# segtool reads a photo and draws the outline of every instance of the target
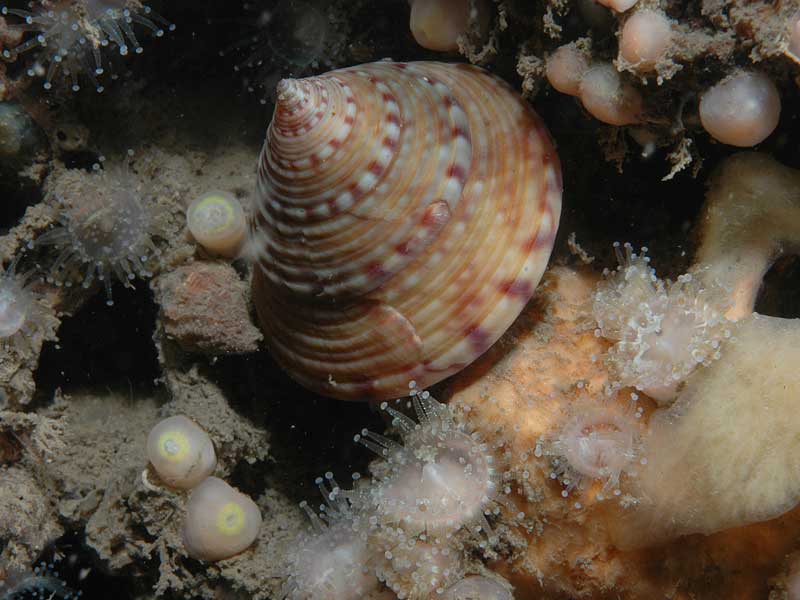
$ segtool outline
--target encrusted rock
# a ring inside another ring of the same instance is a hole
[[[167,336],[175,340],[182,349],[189,352],[199,352],[213,355],[254,352],[263,336],[250,319],[247,300],[247,286],[231,266],[225,263],[195,262],[179,268],[158,279],[154,286],[161,309],[162,322]]]

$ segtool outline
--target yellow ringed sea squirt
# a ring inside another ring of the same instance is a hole
[[[410,379],[426,387],[462,369],[488,349],[512,323],[533,294],[548,261],[559,222],[562,186],[558,158],[543,123],[528,105],[502,81],[470,65],[429,62],[403,63],[384,61],[330,72],[321,76],[280,82],[275,112],[262,151],[248,254],[257,261],[253,281],[254,303],[272,355],[300,383],[316,392],[343,399],[383,399],[405,395]]]
[[[147,443],[147,452],[149,461],[163,482],[172,487],[182,489],[191,489],[213,473],[217,463],[216,455],[213,444],[207,432],[188,417],[177,415],[164,419],[155,425],[148,436]]]
[[[212,253],[231,258],[236,256],[246,235],[246,219],[240,202],[233,196],[225,192],[217,191],[201,195],[190,204],[187,210],[187,224],[192,237],[204,248]]]
[[[185,548],[189,555],[199,560],[210,561],[224,560],[242,552],[252,544],[258,535],[262,521],[261,512],[253,500],[217,477],[209,477],[192,490],[186,510],[182,533]]]

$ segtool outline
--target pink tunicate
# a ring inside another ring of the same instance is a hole
[[[768,137],[777,127],[781,110],[781,102],[779,93],[775,85],[767,75],[757,72],[741,72],[714,86],[701,97],[699,111],[701,122],[705,130],[718,141],[732,146],[745,147],[754,146]]]
[[[411,0],[410,26],[411,32],[418,43],[427,49],[439,51],[454,51],[458,49],[458,37],[465,33],[472,17],[470,0]],[[483,0],[476,2],[477,13],[475,17],[484,29],[488,24],[488,7]]]
[[[623,81],[619,74],[611,63],[595,65],[584,74],[579,87],[579,95],[584,108],[597,119],[605,123],[618,126],[634,124],[640,122],[642,110],[642,99],[638,90]]]
[[[634,6],[639,0],[598,0],[599,3],[617,12],[623,12],[628,10]]]
[[[579,96],[581,78],[589,67],[586,56],[576,47],[570,44],[558,48],[548,57],[546,65],[546,75],[550,84],[558,91],[573,96]]]
[[[626,61],[635,65],[644,70],[650,70],[666,55],[672,40],[672,35],[670,21],[662,12],[651,10],[639,10],[626,21],[621,34],[619,45],[619,53]]]

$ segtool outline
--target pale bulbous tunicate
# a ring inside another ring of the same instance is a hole
[[[207,250],[215,254],[227,257],[235,257],[239,252],[246,234],[246,221],[244,212],[240,203],[233,195],[223,192],[217,191],[202,195],[193,201],[187,209],[187,224],[192,237]]]
[[[547,59],[546,66],[546,75],[549,82],[559,92],[574,96],[578,96],[580,92],[580,83],[583,76],[589,67],[588,61],[585,54],[573,44],[558,47]]]
[[[778,90],[772,80],[763,73],[753,72],[741,72],[716,85],[703,94],[700,101],[699,110],[701,122],[705,130],[715,139],[726,144],[741,147],[749,147],[760,143],[772,133],[778,124],[781,108],[781,102]]]
[[[438,51],[453,51],[458,50],[458,37],[466,32],[470,19],[470,0],[411,0],[410,29],[416,41],[422,46],[428,49]],[[483,25],[488,25],[488,11],[484,1],[480,0],[476,4],[478,12],[476,16]]]
[[[621,34],[619,45],[619,53],[626,61],[635,65],[644,70],[652,69],[660,60],[664,58],[670,46],[672,39],[671,25],[669,20],[662,12],[651,10],[639,10],[626,21]]]
[[[185,549],[190,556],[199,560],[212,561],[227,559],[240,553],[246,549],[255,541],[262,523],[261,512],[253,500],[217,477],[208,477],[192,491],[186,510],[182,532]]]
[[[639,0],[598,0],[599,3],[617,12],[623,12],[628,10],[634,6]]]
[[[611,63],[595,65],[586,72],[581,80],[579,88],[579,96],[584,107],[592,116],[605,123],[619,126],[639,123],[642,111],[642,97],[636,89],[624,82]]]
[[[177,415],[164,419],[155,425],[148,436],[147,451],[148,459],[162,481],[169,486],[181,489],[193,488],[213,473],[217,461],[213,444],[207,432],[188,417]]]

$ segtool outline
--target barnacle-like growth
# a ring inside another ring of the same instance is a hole
[[[673,399],[681,383],[700,365],[706,365],[719,357],[721,343],[731,336],[730,323],[724,316],[728,301],[723,290],[692,273],[683,274],[676,282],[658,279],[643,247],[641,255],[635,254],[627,243],[621,248],[617,242],[614,246],[620,266],[613,272],[605,271],[606,279],[594,293],[593,314],[598,324],[597,335],[616,342],[608,352],[607,361],[617,378],[617,385],[635,387],[662,403]]]
[[[27,51],[39,51],[27,71],[28,76],[44,76],[44,89],[51,90],[56,77],[61,76],[73,91],[80,90],[79,77],[85,75],[99,93],[105,89],[98,79],[106,71],[101,50],[115,46],[121,56],[129,55],[131,48],[136,55],[144,52],[134,30],[134,25],[140,25],[157,37],[164,36],[165,29],[172,31],[176,27],[137,0],[55,0],[42,2],[40,7],[29,1],[28,11],[3,6],[0,10],[3,16],[12,15],[23,20],[16,28],[34,34],[15,48],[3,50],[3,58],[11,62]]]
[[[293,544],[287,560],[288,579],[282,591],[282,597],[292,600],[346,600],[363,597],[379,587],[379,581],[368,566],[371,556],[367,545],[369,525],[358,517],[342,489],[338,486],[331,473],[326,473],[325,479],[319,477],[316,482],[325,501],[318,515],[306,502],[300,504],[312,523],[310,530],[302,534]]]
[[[719,167],[707,195],[695,264],[703,264],[702,279],[723,282],[732,308],[725,315],[737,322],[727,326],[735,333],[725,344],[720,358],[690,376],[672,405],[653,412],[648,420],[649,431],[644,450],[648,463],[636,479],[642,502],[619,526],[614,543],[619,547],[640,546],[692,533],[705,534],[775,518],[800,504],[799,458],[800,454],[800,421],[796,407],[800,389],[797,365],[800,360],[800,319],[787,319],[760,315],[753,312],[761,281],[777,257],[798,252],[800,236],[800,173],[758,153],[744,153],[727,158]]]
[[[604,398],[598,399],[588,395],[579,397],[571,403],[563,418],[556,420],[556,426],[551,435],[545,436],[537,442],[534,452],[535,456],[544,456],[550,459],[551,469],[549,477],[560,481],[563,486],[562,496],[566,498],[576,489],[582,493],[592,492],[595,500],[621,496],[620,482],[623,476],[636,476],[641,463],[641,442],[642,432],[639,420],[641,413],[636,403],[638,398],[634,393],[631,407],[626,407]]]
[[[131,281],[138,277],[149,278],[160,254],[151,238],[157,216],[142,188],[141,183],[127,166],[100,169],[99,164],[92,175],[74,169],[61,175],[55,185],[54,194],[61,207],[59,218],[61,225],[35,239],[35,245],[54,245],[59,251],[58,257],[50,268],[47,280],[57,285],[69,286],[79,282],[87,289],[96,279],[104,284],[109,306],[113,304],[111,289],[112,277],[116,277],[127,287],[132,287]]]
[[[17,345],[29,346],[33,345],[35,338],[43,335],[42,325],[45,309],[38,301],[30,288],[29,281],[29,275],[16,273],[16,263],[12,263],[5,271],[0,271],[0,348],[9,345]]]
[[[381,407],[393,417],[392,425],[400,431],[403,444],[365,429],[354,438],[384,459],[374,467],[375,480],[368,490],[368,502],[376,513],[379,525],[384,527],[401,526],[410,536],[423,532],[445,537],[464,526],[477,537],[483,532],[492,540],[494,534],[485,516],[499,509],[500,504],[511,503],[503,495],[501,473],[495,468],[495,450],[455,421],[449,408],[433,399],[427,391],[418,392],[412,388],[411,402],[419,419],[419,423],[385,403]]]

